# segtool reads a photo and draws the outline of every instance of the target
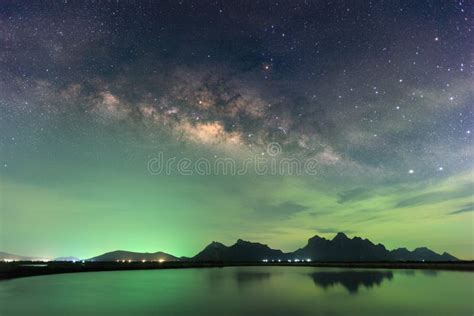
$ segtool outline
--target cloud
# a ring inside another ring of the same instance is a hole
[[[329,213],[326,211],[314,211],[310,212],[307,214],[313,217],[318,217],[320,216]]]
[[[272,219],[278,218],[279,219],[287,219],[291,217],[308,209],[308,207],[291,201],[287,201],[275,205],[263,202],[260,202],[253,206],[254,212],[260,217],[270,217],[270,215]]]
[[[338,203],[341,204],[351,201],[357,201],[366,198],[368,195],[368,190],[364,188],[357,188],[349,190],[338,193]]]
[[[347,234],[352,234],[356,232],[356,231],[344,229],[340,229],[331,227],[316,227],[315,229],[318,233],[327,234],[331,234],[336,233],[343,232]]]
[[[456,190],[442,191],[431,192],[422,194],[409,198],[398,201],[394,207],[399,208],[409,207],[426,204],[432,204],[460,198],[468,197],[473,195],[473,189],[472,184],[467,184],[460,187]]]
[[[463,207],[463,208],[453,211],[447,214],[450,215],[455,215],[463,213],[472,212],[474,211],[474,205],[472,204],[468,204]]]

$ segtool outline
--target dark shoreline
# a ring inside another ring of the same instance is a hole
[[[116,271],[160,269],[177,269],[200,268],[219,268],[233,266],[262,266],[313,267],[354,268],[385,269],[415,269],[465,271],[474,272],[474,261],[463,261],[459,262],[329,262],[275,263],[241,262],[132,262],[78,262],[74,263],[70,262],[0,262],[0,280],[43,275],[85,272]]]

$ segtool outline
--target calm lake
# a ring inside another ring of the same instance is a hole
[[[62,274],[14,279],[0,282],[0,315],[104,315],[108,314],[123,315],[317,315],[474,315],[474,273],[445,271],[348,269],[299,267],[228,267],[222,268],[168,270],[143,270]]]

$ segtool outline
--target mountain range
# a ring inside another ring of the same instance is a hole
[[[280,250],[272,249],[263,244],[246,241],[240,239],[233,245],[229,247],[217,242],[213,242],[192,258],[186,260],[202,262],[202,261],[243,262],[268,260],[269,261],[285,261],[292,260],[322,262],[370,262],[393,261],[458,261],[459,259],[447,253],[439,254],[425,247],[420,248],[410,251],[405,248],[399,248],[391,251],[386,249],[384,245],[380,244],[374,244],[369,240],[358,237],[350,238],[343,233],[339,233],[331,240],[316,236],[310,238],[305,246],[293,252],[288,253],[284,253]]]
[[[311,237],[305,246],[293,252],[285,253],[280,250],[271,248],[264,244],[239,239],[235,244],[228,246],[214,241],[193,257],[177,257],[164,252],[146,253],[117,250],[84,260],[91,261],[174,261],[207,262],[281,262],[287,261],[336,262],[381,262],[420,261],[435,262],[458,261],[459,259],[447,253],[439,254],[425,247],[416,248],[412,252],[405,248],[389,250],[382,244],[374,244],[370,240],[357,237],[350,238],[343,233],[338,233],[332,240],[317,236]],[[25,257],[0,252],[0,260],[9,259],[31,261],[39,258]],[[63,257],[72,261],[74,257]],[[58,257],[55,261],[62,261]]]

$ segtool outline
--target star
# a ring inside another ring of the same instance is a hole
[[[262,70],[266,72],[271,71],[272,69],[272,64],[270,63],[263,63],[262,66]]]

